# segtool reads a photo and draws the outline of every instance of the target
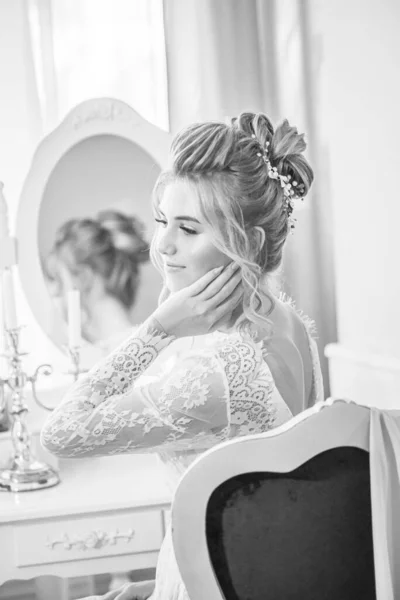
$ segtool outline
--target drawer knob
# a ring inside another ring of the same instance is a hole
[[[109,545],[115,545],[119,539],[123,539],[129,542],[134,536],[134,530],[130,529],[125,533],[120,533],[118,529],[111,533],[95,529],[82,538],[77,536],[71,537],[66,533],[63,534],[61,538],[52,540],[47,539],[46,546],[52,550],[56,547],[60,545],[66,550],[70,550],[77,549],[82,550],[99,549]]]

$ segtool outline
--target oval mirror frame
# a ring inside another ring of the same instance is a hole
[[[51,342],[60,347],[60,341],[53,339],[54,323],[50,317],[54,312],[54,306],[46,285],[41,263],[39,237],[39,221],[41,205],[47,185],[53,172],[60,160],[78,144],[95,136],[110,135],[120,137],[133,143],[150,156],[154,163],[160,170],[166,168],[171,140],[171,135],[148,122],[124,102],[111,98],[95,98],[78,104],[64,119],[59,126],[44,138],[35,151],[28,174],[24,182],[17,213],[16,226],[16,235],[18,242],[18,266],[22,289],[35,319],[44,333]]]

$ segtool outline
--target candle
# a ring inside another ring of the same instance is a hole
[[[4,185],[1,181],[0,184],[0,238],[9,238],[8,215],[8,211],[6,202],[3,191]]]
[[[7,363],[6,358],[4,355],[6,351],[5,326],[4,314],[3,293],[3,289],[2,282],[0,276],[0,378],[5,378],[7,371]]]
[[[18,323],[17,318],[15,297],[13,275],[11,268],[6,268],[3,273],[3,296],[4,308],[5,322],[6,328],[10,330],[18,328]]]
[[[80,297],[80,292],[77,290],[71,290],[67,292],[68,304],[68,343],[70,348],[75,348],[80,347],[81,343],[81,320]]]

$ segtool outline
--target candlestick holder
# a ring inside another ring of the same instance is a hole
[[[8,342],[6,355],[9,367],[9,376],[0,380],[1,396],[4,400],[4,409],[7,409],[6,386],[10,389],[10,402],[11,406],[8,410],[11,422],[11,436],[14,452],[7,467],[0,471],[0,491],[9,491],[14,492],[29,491],[51,487],[59,483],[59,477],[56,471],[47,464],[36,459],[31,450],[31,439],[26,422],[28,408],[25,402],[25,391],[27,384],[31,383],[33,396],[36,402],[45,409],[52,410],[39,401],[36,389],[36,380],[40,374],[51,375],[52,367],[47,364],[40,365],[32,376],[28,376],[23,369],[22,357],[28,354],[20,351],[20,327],[12,329],[5,329]]]
[[[75,383],[78,379],[80,374],[84,373],[88,371],[88,369],[82,369],[80,365],[81,359],[81,346],[71,346],[67,345],[69,346],[64,346],[70,360],[71,365],[71,369],[68,369],[67,373],[73,376]]]
[[[5,386],[6,380],[0,376],[0,432],[7,431],[9,428],[9,417],[7,409],[5,390]],[[2,355],[0,353],[0,360]]]

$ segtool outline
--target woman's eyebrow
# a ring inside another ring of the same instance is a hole
[[[199,220],[191,216],[185,215],[181,215],[179,216],[175,216],[174,219],[177,220],[182,220],[194,222],[200,224],[201,224]],[[158,209],[159,213],[165,218],[165,214],[163,212],[159,207]]]
[[[200,223],[201,222],[197,219],[193,217],[189,216],[177,216],[176,215],[175,220],[184,220],[198,223],[199,225]]]

